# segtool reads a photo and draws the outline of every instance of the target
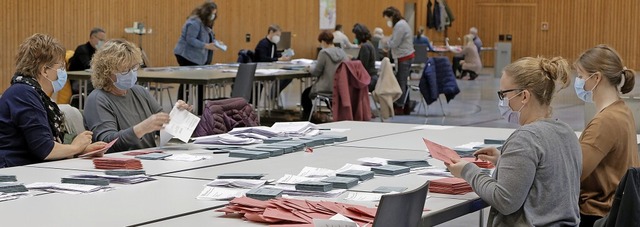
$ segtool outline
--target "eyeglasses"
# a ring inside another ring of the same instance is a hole
[[[60,65],[59,69],[66,70],[66,63],[62,62],[60,63],[53,63],[55,64],[53,65],[58,64]],[[52,69],[54,69],[54,67],[52,64],[51,66],[47,66],[47,68]]]
[[[124,72],[116,73],[118,75],[124,75],[129,73],[130,72],[137,71],[139,70],[139,66],[137,65],[132,68]]]
[[[503,100],[505,97],[506,93],[512,92],[515,91],[519,91],[519,92],[524,90],[526,89],[510,89],[506,90],[501,90],[497,91],[497,93],[499,100]]]

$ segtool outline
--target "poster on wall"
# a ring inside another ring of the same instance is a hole
[[[320,16],[320,28],[321,30],[330,29],[334,29],[336,22],[336,0],[319,0],[320,10],[319,14]]]

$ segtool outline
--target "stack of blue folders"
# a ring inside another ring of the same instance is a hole
[[[14,175],[0,175],[0,182],[16,182],[17,180],[16,176]]]
[[[270,153],[270,157],[272,157],[279,156],[284,154],[284,148],[259,148],[255,147],[251,148],[247,147],[249,148],[245,148],[246,150],[253,151],[266,152]]]
[[[108,179],[98,178],[92,178],[72,177],[65,177],[61,179],[61,183],[79,184],[86,185],[103,186],[107,186],[111,183]]]
[[[268,152],[259,151],[241,150],[233,150],[229,152],[229,157],[243,158],[252,159],[262,159],[269,158],[272,154]]]
[[[374,177],[374,173],[373,171],[355,170],[348,170],[336,174],[336,176],[342,177],[346,177],[355,178],[359,180],[359,181],[363,181],[371,179]]]
[[[12,193],[23,192],[27,192],[28,190],[23,184],[19,183],[11,182],[13,183],[0,183],[0,192],[3,193]]]
[[[393,160],[389,160],[386,162],[390,165],[394,165],[403,166],[411,168],[427,167],[431,166],[428,162],[427,160],[419,159],[397,159]]]
[[[260,179],[265,176],[265,174],[249,173],[224,173],[226,174],[221,174],[217,176],[217,179]]]
[[[142,175],[146,175],[146,171],[144,170],[136,170],[120,169],[117,169],[113,170],[106,170],[105,173],[106,175],[119,176],[129,176]]]
[[[331,183],[333,187],[333,188],[342,189],[348,189],[353,187],[357,185],[358,183],[358,179],[356,178],[344,177],[335,176],[331,177],[328,177],[320,181],[323,181],[321,182]]]
[[[304,182],[298,183],[295,185],[295,189],[298,190],[306,191],[327,192],[333,190],[333,184],[331,183],[316,181],[306,181]]]
[[[259,200],[265,201],[270,199],[274,199],[282,196],[283,190],[279,189],[256,188],[255,188],[245,193],[247,197]]]
[[[375,174],[386,175],[397,175],[410,172],[410,168],[409,167],[393,165],[386,165],[382,166],[372,167],[371,169]]]

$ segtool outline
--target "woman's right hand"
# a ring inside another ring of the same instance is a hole
[[[85,131],[83,132],[78,134],[73,140],[71,144],[72,145],[76,146],[78,148],[78,152],[82,152],[92,141],[92,138],[93,132],[89,131]]]
[[[478,159],[491,162],[494,165],[496,165],[498,160],[500,156],[500,152],[498,151],[496,147],[487,147],[477,150],[473,155]]]
[[[165,124],[168,124],[170,120],[169,114],[161,112],[153,115],[143,121],[134,127],[134,131],[139,138],[148,133],[154,132],[159,130],[163,128]]]
[[[212,51],[218,50],[218,48],[214,46],[216,45],[213,43],[208,43],[204,45],[204,48],[210,50],[214,50]]]

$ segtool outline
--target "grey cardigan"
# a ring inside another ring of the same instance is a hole
[[[205,44],[213,42],[215,38],[214,34],[211,28],[205,26],[199,18],[195,16],[191,16],[186,21],[182,28],[180,37],[174,49],[174,54],[181,56],[190,61],[199,65],[203,65],[207,63],[209,50],[204,48]]]
[[[413,34],[411,29],[408,23],[404,19],[399,21],[395,24],[393,28],[393,32],[388,44],[391,49],[391,52],[394,59],[402,58],[411,54],[415,51],[413,47]]]
[[[580,193],[580,180],[582,168],[582,157],[581,148],[576,135],[568,125],[559,121],[549,119],[539,121],[520,127],[508,138],[502,149],[493,177],[481,173],[480,169],[472,163],[465,165],[462,171],[462,176],[472,187],[479,197],[489,204],[491,208],[487,226],[577,226],[580,221],[580,215],[578,202]]]
[[[317,61],[315,65],[311,68],[310,73],[314,76],[318,77],[316,81],[312,86],[310,92],[310,97],[311,99],[315,98],[318,94],[332,94],[333,90],[333,83],[335,74],[338,67],[342,61],[348,60],[346,53],[340,48],[336,47],[332,47],[323,49],[319,52]]]

